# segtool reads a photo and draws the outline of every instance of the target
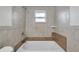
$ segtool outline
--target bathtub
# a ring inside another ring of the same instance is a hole
[[[16,51],[19,52],[29,52],[27,51],[32,52],[36,52],[34,51],[41,52],[66,52],[54,41],[27,41]]]

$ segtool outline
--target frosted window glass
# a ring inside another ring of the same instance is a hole
[[[45,17],[46,14],[44,13],[35,13],[35,17]]]
[[[46,22],[45,18],[37,18],[36,17],[35,22]]]

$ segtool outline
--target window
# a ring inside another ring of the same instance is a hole
[[[46,14],[45,10],[36,10],[35,13],[35,22],[46,22]]]

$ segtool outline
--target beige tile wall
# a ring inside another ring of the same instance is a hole
[[[30,7],[25,7],[27,8],[26,11],[26,35],[29,37],[40,37],[38,36],[43,37],[51,37],[51,32],[55,31],[55,29],[53,29],[49,26],[54,26],[55,24],[55,7],[53,6],[28,6]],[[35,20],[34,12],[37,10],[45,10],[46,12],[46,22],[44,23],[36,23]]]
[[[56,32],[57,32],[67,37],[67,51],[72,52],[79,52],[79,26],[78,25],[74,26],[75,24],[78,24],[73,20],[77,19],[75,20],[77,21],[79,17],[78,18],[79,12],[78,11],[79,7],[74,7],[76,6],[72,7],[74,6],[67,7],[65,6],[63,7],[62,5],[61,7],[57,7],[56,10],[56,27],[57,25]],[[70,22],[73,21],[76,23],[74,23]],[[73,26],[71,26],[72,24]],[[78,9],[75,9],[76,8]],[[70,24],[71,24],[71,25],[70,26]]]
[[[58,6],[60,7],[56,7],[56,32],[67,37],[67,52],[68,50],[71,51],[69,50],[70,46],[69,48],[70,43],[69,45],[70,42],[70,38],[71,36],[69,28],[70,30],[69,26],[70,28],[69,21],[69,7],[64,6],[66,7],[62,6]]]
[[[12,17],[13,25],[14,26],[7,28],[7,26],[4,30],[4,28],[0,28],[0,47],[7,46],[14,46],[21,40],[23,40],[21,39],[25,36],[22,36],[22,31],[23,33],[25,29],[24,25],[25,27],[25,9],[22,7],[14,7],[12,8],[13,14],[12,12],[13,18]]]

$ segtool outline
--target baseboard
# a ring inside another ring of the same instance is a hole
[[[27,39],[28,38],[25,38],[18,43],[17,44],[14,48],[15,48],[14,51],[16,52],[17,51],[20,46],[21,48],[21,45],[25,43]]]
[[[27,41],[52,41],[53,40],[52,37],[28,37]],[[26,36],[26,38],[27,38],[27,37]]]
[[[60,45],[66,52],[67,50],[67,38],[64,36],[58,33],[54,32],[52,34],[53,39],[59,44],[57,45]]]

